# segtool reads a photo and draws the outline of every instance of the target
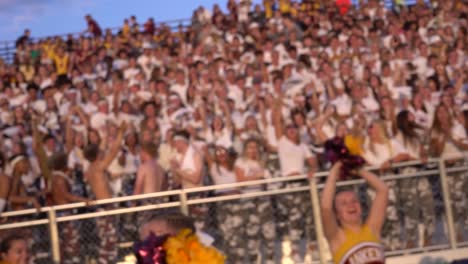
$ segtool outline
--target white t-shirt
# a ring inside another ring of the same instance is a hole
[[[404,154],[405,153],[408,153],[411,157],[419,159],[420,157],[420,144],[419,142],[415,140],[412,142],[407,142],[405,145],[405,141],[403,136],[401,132],[398,132],[395,136],[395,140],[397,140],[400,145],[403,149]]]
[[[218,185],[225,184],[236,183],[237,181],[234,170],[231,171],[222,166],[212,165],[210,169],[210,173],[214,182],[214,184]],[[221,189],[216,191],[216,193],[220,194],[232,191],[235,190],[232,188],[228,188],[230,189]]]
[[[109,121],[110,117],[109,115],[101,112],[96,112],[98,113],[93,114],[90,119],[90,123],[91,127],[98,130],[105,126],[107,121]]]
[[[188,86],[186,85],[174,84],[170,87],[170,91],[178,94],[180,98],[184,103],[185,104],[187,100],[186,99],[187,96],[186,96],[188,88]]]
[[[302,143],[296,144],[284,136],[279,139],[278,145],[278,152],[281,170],[282,175],[286,176],[293,173],[305,173],[305,161],[313,156],[311,152],[306,145]]]
[[[353,103],[352,102],[351,98],[346,94],[342,94],[334,99],[331,103],[332,104],[336,107],[336,110],[338,114],[343,115],[349,115],[351,112]]]
[[[196,150],[192,144],[191,144],[186,151],[186,152],[183,156],[179,154],[177,159],[179,162],[180,166],[180,170],[185,171],[190,173],[195,172],[196,168],[195,157],[195,155],[199,155],[198,151]],[[187,189],[189,188],[200,187],[202,186],[203,182],[197,183],[199,184],[194,184],[191,182],[182,179],[182,188]]]
[[[445,139],[445,141],[444,148],[442,152],[441,157],[448,158],[456,158],[463,157],[463,153],[451,140],[447,139]],[[466,143],[467,141],[467,136],[463,126],[457,122],[452,126],[450,133],[451,131],[451,136],[456,140],[460,140]],[[439,134],[440,135],[432,134],[431,137],[439,137],[443,138],[444,136],[445,135]]]
[[[392,139],[387,142],[389,143],[379,144],[375,143],[373,146],[374,148],[372,152],[369,138],[366,138],[363,149],[363,157],[370,165],[375,166],[380,166],[384,163],[390,159],[395,157],[399,154],[404,153],[404,149],[396,140]]]
[[[254,175],[258,174],[263,171],[264,178],[270,178],[270,175],[268,170],[262,167],[262,166],[259,161],[247,159],[248,158],[238,158],[235,163],[235,167],[242,170],[243,171],[246,178],[250,178],[254,177]],[[258,185],[256,186],[251,186],[243,187],[241,191],[243,193],[247,193],[259,191],[263,188],[262,187]]]
[[[415,117],[415,122],[419,125],[427,129],[429,129],[432,125],[432,121],[433,112],[429,111],[424,111],[421,109],[415,110],[414,107],[410,106],[408,109]]]
[[[211,129],[208,129],[205,134],[205,139],[207,144],[221,145],[227,148],[228,148],[232,147],[233,143],[233,142],[231,138],[232,132],[226,127],[225,127],[219,132],[215,132]]]
[[[124,79],[129,80],[133,79],[140,71],[138,68],[127,68],[124,72]]]

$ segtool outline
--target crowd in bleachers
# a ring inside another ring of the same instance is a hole
[[[425,160],[429,157],[460,157],[468,147],[467,21],[468,4],[463,1],[420,1],[412,6],[396,5],[390,10],[377,0],[362,1],[358,9],[346,4],[337,6],[336,1],[316,1],[264,0],[262,5],[252,6],[249,0],[228,0],[226,13],[216,4],[211,11],[202,7],[194,11],[190,25],[174,29],[149,19],[141,24],[135,16],[126,19],[117,34],[101,29],[94,17],[86,16],[87,32],[77,37],[32,39],[28,30],[18,38],[14,63],[0,62],[0,158],[0,212],[42,206],[183,188],[304,174],[311,176],[318,170],[326,170],[329,165],[322,156],[324,142],[336,136],[343,138],[350,151],[365,158],[368,164],[380,167],[382,175],[391,171],[392,163],[410,160]],[[258,198],[242,204],[228,203],[218,213],[220,228],[231,249],[228,254],[234,264],[245,254],[246,239],[249,249],[262,243],[269,249],[276,231],[268,200]],[[386,246],[392,249],[401,247],[399,227],[401,221],[396,210],[402,210],[409,238],[417,237],[417,224],[424,220],[429,245],[435,220],[433,184],[426,177],[389,183],[394,194],[390,200]],[[314,232],[303,227],[313,224],[300,216],[309,212],[302,201],[310,198],[290,195],[278,202],[278,210],[290,221],[286,229],[293,243]],[[467,200],[468,177],[462,174],[449,183],[454,197],[461,205]],[[220,190],[215,195],[252,192],[262,187]],[[467,219],[465,208],[455,209],[458,219]],[[407,238],[403,246],[413,247],[415,242]],[[197,211],[202,219],[206,212],[202,206]],[[68,191],[56,194],[57,185]],[[399,206],[399,198],[412,201]],[[275,253],[266,249],[267,260]]]

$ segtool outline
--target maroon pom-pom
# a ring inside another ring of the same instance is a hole
[[[365,164],[365,160],[361,157],[357,155],[350,154],[348,149],[344,143],[344,139],[339,137],[334,138],[326,141],[324,146],[325,148],[325,154],[326,160],[333,164],[338,161],[342,161],[343,165],[340,176],[340,179],[344,180],[350,178],[354,177],[353,171],[355,171],[361,167]]]

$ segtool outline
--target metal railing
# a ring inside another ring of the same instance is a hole
[[[50,248],[49,252],[53,263],[61,263],[61,245],[58,224],[73,221],[80,221],[107,216],[119,216],[152,210],[160,210],[164,208],[178,208],[183,214],[189,214],[191,206],[210,204],[264,197],[281,197],[286,194],[299,193],[309,193],[312,210],[312,216],[314,220],[319,254],[319,261],[309,263],[327,263],[331,260],[327,244],[324,237],[319,206],[319,192],[324,186],[323,182],[328,172],[317,172],[312,180],[307,181],[307,175],[288,177],[282,177],[229,184],[217,185],[188,189],[178,190],[93,201],[90,205],[83,203],[77,203],[64,205],[44,207],[40,209],[40,213],[46,213],[47,217],[39,219],[14,223],[0,224],[0,230],[16,229],[25,227],[29,228],[48,225]],[[447,159],[431,159],[427,161],[425,170],[411,173],[399,174],[388,174],[382,177],[386,181],[395,181],[417,177],[438,176],[440,181],[444,211],[438,214],[444,216],[447,230],[448,243],[444,243],[427,247],[421,247],[387,252],[388,263],[404,263],[395,261],[400,261],[403,254],[416,259],[417,253],[424,254],[432,253],[437,254],[448,252],[453,256],[461,256],[468,257],[468,252],[460,253],[460,249],[468,243],[457,243],[454,223],[460,219],[454,219],[450,192],[447,181],[448,174],[468,172],[465,155],[465,162],[461,162],[448,168],[445,163]],[[65,216],[56,216],[64,211],[74,209],[81,209],[89,206],[119,204],[123,202],[141,201],[160,197],[178,197],[178,200],[156,204],[150,204],[128,208],[121,207],[104,211],[73,214]],[[192,198],[192,194],[211,192],[219,190],[253,186],[271,186],[276,184],[298,182],[304,183],[299,186],[268,189],[253,192],[201,198]],[[38,213],[34,208],[25,210],[2,213],[0,217],[30,217]],[[421,166],[419,160],[394,164],[393,169],[399,168]],[[337,186],[357,185],[365,182],[360,179],[337,182]],[[132,247],[130,241],[119,241],[122,248]],[[409,264],[418,262],[404,262]],[[377,168],[368,167],[372,170]]]
[[[5,62],[9,63],[13,62],[16,50],[16,41],[11,40],[9,41],[0,41],[0,58],[4,60]],[[163,25],[169,26],[172,30],[176,30],[181,24],[184,28],[191,24],[191,19],[187,18],[185,19],[178,19],[159,22],[155,22],[156,27]],[[80,32],[73,32],[61,34],[51,35],[31,38],[33,42],[35,42],[51,38],[56,38],[58,37],[63,39],[70,35],[71,35],[75,38],[88,35],[84,30]],[[114,36],[122,29],[121,25],[120,27],[116,27],[106,28],[106,30],[110,30]],[[144,25],[142,24],[138,26],[140,26],[140,31],[144,31]]]

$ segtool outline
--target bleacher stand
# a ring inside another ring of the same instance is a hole
[[[344,138],[351,152],[365,157],[369,165],[378,166],[380,175],[393,174],[392,163],[458,155],[468,149],[467,23],[467,1],[350,1],[345,10],[334,1],[263,0],[263,6],[253,6],[249,0],[228,0],[226,13],[217,4],[211,10],[201,7],[194,11],[190,25],[173,29],[150,18],[143,24],[134,16],[126,19],[117,34],[98,26],[99,17],[86,16],[87,32],[79,36],[51,37],[42,39],[20,38],[13,63],[0,62],[0,152],[3,156],[0,174],[0,212],[50,205],[51,181],[47,160],[56,152],[67,153],[70,193],[88,199],[96,191],[89,186],[86,146],[93,144],[99,147],[99,155],[108,156],[122,123],[129,124],[118,151],[105,172],[113,197],[132,195],[137,177],[153,177],[141,173],[140,145],[151,142],[160,148],[156,160],[163,173],[165,182],[156,191],[306,174],[328,169],[330,165],[323,157],[323,145],[326,140],[339,136]],[[221,241],[218,247],[227,248],[229,263],[246,263],[242,257],[248,247],[263,252],[266,263],[274,263],[274,238],[281,237],[296,242],[306,240],[309,255],[316,249],[314,230],[300,230],[305,225],[313,227],[302,215],[310,213],[310,208],[300,208],[302,201],[310,201],[309,194],[282,199],[259,198],[215,206],[191,206],[191,213],[197,217],[197,227],[210,232]],[[392,224],[383,234],[388,249],[413,248],[417,242],[407,234],[417,235],[417,222],[434,218],[440,196],[439,182],[429,179],[392,183],[392,198],[388,213]],[[464,241],[463,232],[468,227],[467,202],[468,176],[464,171],[451,179],[450,184],[457,214],[459,241]],[[429,222],[424,238],[427,245],[433,244],[434,222]],[[253,191],[245,188],[205,194],[212,196]],[[293,247],[292,258],[299,263],[306,255],[297,247]],[[403,199],[425,200],[424,209],[417,202],[398,207]],[[133,232],[131,220],[127,219],[122,230]],[[250,224],[248,228],[237,228],[241,222]],[[411,171],[428,169],[419,166]],[[189,135],[180,136],[181,129]],[[234,224],[225,225],[228,218]],[[13,220],[0,218],[0,222]]]

